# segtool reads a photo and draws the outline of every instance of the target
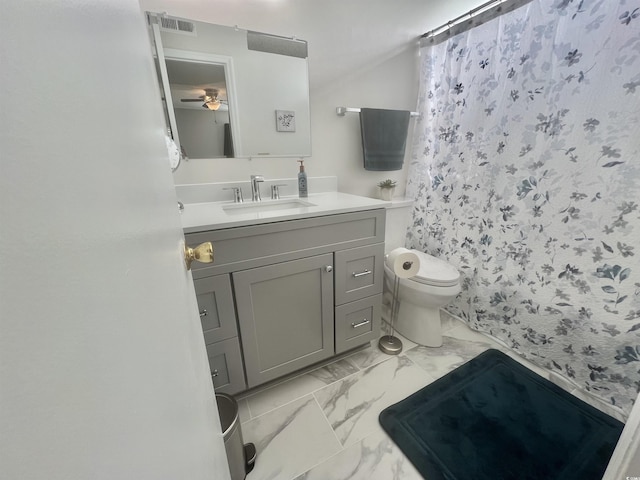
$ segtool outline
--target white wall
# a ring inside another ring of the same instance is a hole
[[[193,285],[180,254],[184,238],[166,151],[161,107],[153,90],[154,71],[141,13],[131,0],[3,0],[0,18],[0,136],[2,171],[0,178],[0,478],[9,480],[230,479]]]
[[[180,135],[180,142],[190,159],[198,159],[207,157],[224,157],[224,124],[229,122],[229,116],[228,111],[212,111],[203,109],[199,110],[183,108],[175,108],[176,121]]]
[[[295,35],[309,42],[309,62],[311,111],[312,157],[306,161],[308,176],[337,175],[340,191],[375,197],[377,181],[387,178],[398,180],[400,187],[395,194],[403,194],[406,177],[407,160],[404,170],[395,172],[371,172],[364,170],[358,116],[354,113],[339,118],[334,111],[337,106],[416,110],[418,88],[417,57],[418,52],[417,37],[426,31],[433,29],[480,4],[480,0],[221,0],[209,2],[201,0],[140,0],[142,10],[165,12],[171,15],[287,36]],[[173,176],[177,184],[246,180],[251,174],[260,173],[271,178],[294,177],[297,173],[296,159],[211,159],[185,162]],[[412,120],[406,149],[409,155],[413,124]]]

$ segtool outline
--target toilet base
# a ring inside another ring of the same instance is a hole
[[[429,308],[430,307],[419,306],[406,302],[400,302],[398,316],[396,320],[395,329],[403,336],[417,344],[429,347],[439,347],[443,344],[441,320],[439,307]]]

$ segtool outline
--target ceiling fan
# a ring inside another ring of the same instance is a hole
[[[223,102],[218,98],[219,90],[217,89],[208,89],[210,88],[204,90],[205,94],[198,97],[194,99],[181,99],[182,102],[203,102],[202,107],[211,110],[218,110]]]

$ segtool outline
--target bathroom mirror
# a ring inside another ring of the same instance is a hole
[[[147,12],[167,123],[174,139],[188,159],[199,158],[306,157],[311,155],[307,46],[306,42],[299,40]]]

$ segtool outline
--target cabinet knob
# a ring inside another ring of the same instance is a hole
[[[213,250],[213,246],[211,242],[204,242],[195,248],[191,248],[185,245],[184,248],[184,256],[187,270],[191,270],[191,265],[194,260],[203,263],[212,263],[214,260]]]
[[[333,271],[333,266],[329,265],[328,265],[326,266],[325,267],[325,271],[329,273]]]

